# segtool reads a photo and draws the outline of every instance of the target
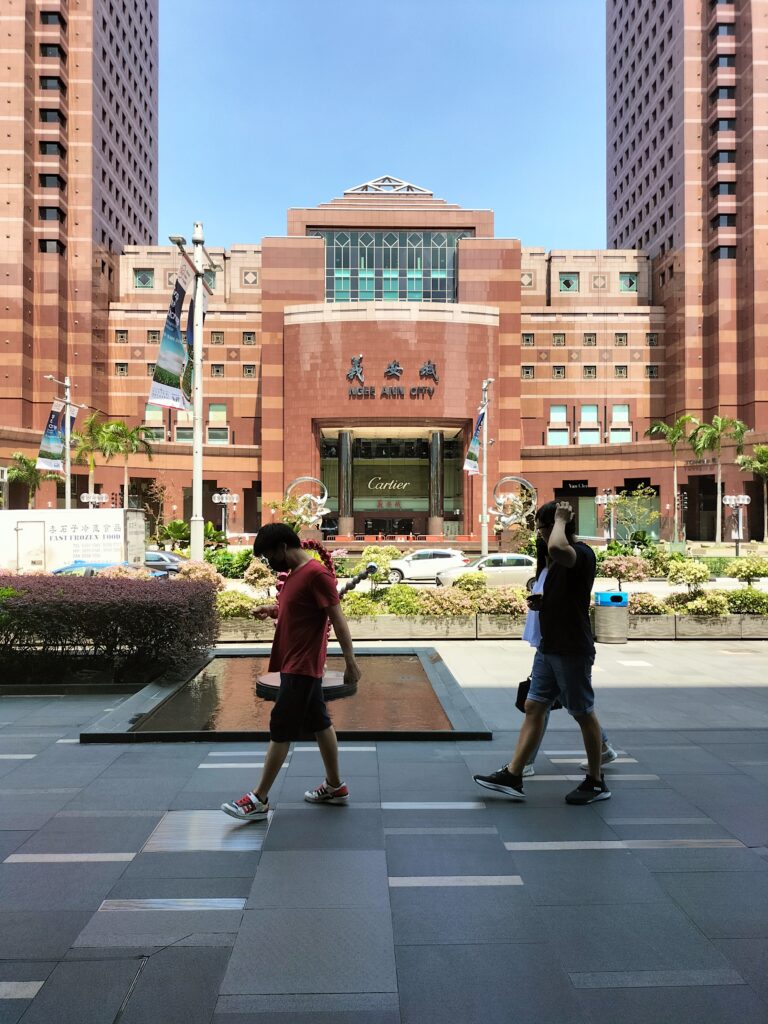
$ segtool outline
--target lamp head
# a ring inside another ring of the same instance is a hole
[[[186,240],[183,236],[177,235],[168,236],[171,243],[180,246],[186,246]]]

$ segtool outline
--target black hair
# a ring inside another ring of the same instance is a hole
[[[285,544],[287,548],[301,548],[301,539],[290,527],[283,523],[269,523],[259,529],[254,541],[253,551],[255,556],[259,557],[281,544]]]
[[[538,579],[547,564],[548,551],[548,547],[546,543],[541,537],[537,536],[535,541],[536,547],[536,571],[535,578]]]
[[[558,502],[553,500],[544,504],[537,509],[535,516],[536,522],[542,526],[550,528],[554,526],[555,518]],[[576,533],[575,523],[572,517],[565,527],[566,538],[570,541],[575,537]]]

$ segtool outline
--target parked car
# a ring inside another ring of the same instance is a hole
[[[113,567],[117,565],[137,570],[144,567],[132,565],[126,562],[94,562],[76,561],[69,565],[53,570],[53,574],[59,575],[80,576],[91,576],[96,575],[102,570]],[[169,572],[165,569],[149,569],[151,575],[157,577],[167,577]]]
[[[144,560],[145,567],[149,569],[159,569],[169,572],[178,572],[180,564],[184,561],[183,557],[173,553],[164,551],[145,551]]]
[[[451,568],[464,569],[471,561],[460,551],[449,549],[423,549],[414,552],[400,559],[395,559],[390,562],[388,579],[390,583],[398,583],[405,579],[435,581],[438,571]]]
[[[494,553],[476,559],[461,567],[452,566],[438,572],[436,582],[438,586],[452,586],[463,573],[481,571],[487,577],[487,586],[525,586],[531,578],[535,576],[536,568],[536,560],[528,555],[507,553]]]

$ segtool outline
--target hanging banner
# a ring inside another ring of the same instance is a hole
[[[185,345],[181,332],[181,319],[183,302],[187,291],[194,279],[194,273],[185,261],[180,266],[170,303],[155,365],[149,397],[149,402],[158,406],[186,410],[189,405],[182,388],[182,383],[189,363],[190,386],[191,388],[191,348]]]
[[[65,439],[64,402],[55,399],[44,431],[35,468],[56,472],[64,472],[63,457]],[[70,406],[70,430],[74,424],[78,409]]]
[[[192,397],[194,366],[194,297],[189,304],[187,318],[187,345],[186,366],[182,377],[181,388],[182,394],[189,409],[192,404]],[[204,289],[203,296],[203,323],[204,323],[208,308],[208,294]]]
[[[478,417],[477,424],[467,451],[463,467],[463,471],[471,475],[475,475],[479,473],[479,468],[480,434],[485,414],[485,409],[483,408]]]

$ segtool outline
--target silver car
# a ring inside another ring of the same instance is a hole
[[[455,568],[459,571],[465,571],[470,561],[462,552],[451,549],[422,549],[390,562],[388,577],[389,582],[395,584],[405,579],[434,581],[439,571]]]
[[[536,574],[536,559],[524,554],[502,553],[494,553],[475,559],[465,566],[447,568],[438,572],[436,582],[438,586],[452,586],[461,575],[468,572],[484,572],[489,587],[512,586],[525,587],[528,582]]]

